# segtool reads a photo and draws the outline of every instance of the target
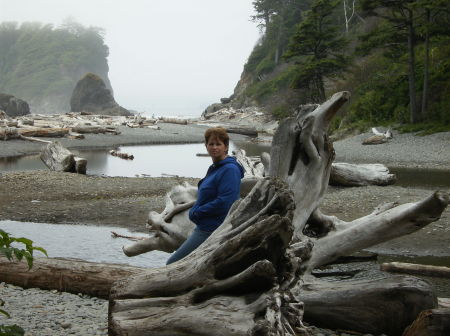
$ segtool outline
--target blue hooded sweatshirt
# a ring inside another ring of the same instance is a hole
[[[211,232],[218,228],[224,220],[232,204],[239,198],[241,178],[244,176],[244,170],[234,157],[226,157],[226,158],[210,166],[205,177],[199,181],[198,187],[198,196],[197,200],[189,212],[189,219],[197,225],[200,230]]]

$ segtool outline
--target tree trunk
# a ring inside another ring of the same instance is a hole
[[[407,25],[408,29],[408,69],[409,94],[410,102],[410,123],[416,123],[419,121],[418,108],[417,110],[416,95],[415,72],[415,33],[413,23],[413,11],[408,9],[408,14],[409,16]]]
[[[422,118],[425,118],[428,103],[428,99],[429,65],[429,55],[430,51],[429,30],[429,26],[431,23],[431,12],[429,8],[426,8],[426,19],[425,48],[424,71],[423,84],[422,101],[421,112]]]
[[[81,293],[108,299],[112,283],[120,279],[132,276],[140,273],[146,269],[143,268],[116,264],[94,263],[75,259],[53,258],[34,258],[33,267],[29,270],[26,263],[22,262],[10,262],[5,257],[0,257],[0,282],[4,282],[25,288],[37,288],[69,292],[77,294]]]

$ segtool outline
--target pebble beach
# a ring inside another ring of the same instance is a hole
[[[12,285],[0,283],[0,298],[5,301],[3,309],[10,313],[11,319],[0,315],[0,324],[10,325],[16,324],[24,328],[26,336],[107,335],[107,319],[108,301],[80,294],[74,294],[36,289],[25,289]],[[336,162],[361,163],[381,163],[394,167],[403,167],[423,169],[437,169],[448,172],[450,177],[450,131],[422,137],[411,134],[394,134],[394,138],[385,144],[372,146],[361,146],[362,141],[372,134],[366,133],[335,142]],[[61,139],[62,144],[70,149],[91,148],[109,148],[122,145],[202,142],[205,126],[195,125],[162,124],[160,131],[140,129],[121,128],[121,135],[89,135],[83,140]],[[38,153],[43,144],[19,140],[4,141],[0,149],[0,157],[6,157]],[[348,335],[346,333],[311,327],[311,335],[320,336]],[[335,190],[331,190],[328,206],[339,210],[341,206],[337,203],[343,197]],[[366,193],[373,197],[373,191],[382,192],[383,187],[359,188],[359,192]],[[421,196],[424,192],[412,189],[400,191],[412,197]],[[399,188],[389,187],[385,189],[391,198],[399,194]],[[444,237],[450,237],[448,225],[444,226]],[[372,205],[369,201],[365,203],[366,208],[372,207],[378,200],[374,200]],[[447,208],[444,225],[450,220]],[[346,195],[355,194],[351,189],[346,189]],[[0,173],[0,177],[8,179],[8,174]],[[232,135],[237,138],[242,139],[240,135]],[[364,194],[357,197],[364,198]],[[347,219],[351,219],[349,214]]]

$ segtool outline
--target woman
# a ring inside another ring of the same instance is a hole
[[[223,222],[231,206],[239,197],[241,179],[244,174],[244,170],[234,157],[228,156],[229,138],[224,128],[219,127],[207,129],[205,133],[205,144],[208,154],[212,158],[213,164],[209,168],[205,177],[198,184],[198,196],[197,200],[189,212],[189,219],[197,225],[188,238],[168,260],[166,264],[170,264],[183,258],[192,252],[206,240]]]

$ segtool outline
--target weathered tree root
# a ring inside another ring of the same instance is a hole
[[[210,335],[213,329],[215,334],[232,335],[292,335],[304,329],[301,322],[302,304],[296,300],[291,291],[300,272],[300,258],[292,251],[304,251],[305,247],[289,250],[293,229],[291,220],[294,208],[292,195],[281,182],[269,178],[260,182],[247,197],[233,207],[230,214],[220,228],[199,248],[187,257],[166,267],[148,270],[144,273],[116,282],[111,291],[109,322],[110,335]]]

